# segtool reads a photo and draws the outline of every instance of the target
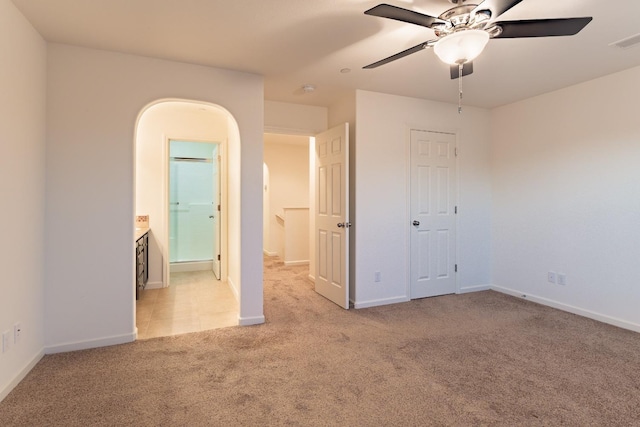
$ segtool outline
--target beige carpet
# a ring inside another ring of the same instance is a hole
[[[305,268],[289,268],[271,261],[265,273],[265,326],[236,327],[149,340],[106,348],[46,356],[0,406],[1,426],[131,426],[337,425],[360,426],[393,425],[440,425],[625,426],[640,425],[640,335],[493,292],[434,298],[377,308],[345,311],[315,294],[307,281]]]

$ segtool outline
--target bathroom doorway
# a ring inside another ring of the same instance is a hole
[[[220,260],[221,238],[220,230],[221,218],[221,188],[219,143],[176,140],[169,140],[169,239],[170,273],[178,272],[211,270],[217,279],[221,278]]]

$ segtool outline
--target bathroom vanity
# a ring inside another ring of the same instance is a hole
[[[136,300],[139,299],[140,291],[145,288],[148,278],[148,240],[149,228],[136,228],[135,233],[136,280],[135,282],[136,292]]]

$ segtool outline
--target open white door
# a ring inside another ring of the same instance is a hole
[[[453,134],[411,130],[411,228],[411,299],[455,293],[456,289],[455,267],[456,201],[455,142],[457,137]]]
[[[219,153],[219,148],[217,145],[213,152],[213,189],[214,193],[213,198],[213,251],[212,270],[216,278],[220,281],[221,275],[220,267],[221,261],[221,253],[220,249],[221,245],[221,182],[221,157]]]
[[[322,133],[316,136],[315,148],[316,152],[316,172],[315,192],[316,196],[315,217],[316,263],[315,291],[345,309],[349,309],[349,267],[348,263],[349,235],[348,182],[348,152],[349,148],[348,133],[348,122]]]

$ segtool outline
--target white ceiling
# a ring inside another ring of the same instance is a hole
[[[372,70],[362,70],[363,66],[435,37],[432,30],[414,25],[365,15],[364,11],[383,1],[353,0],[12,0],[47,41],[135,54],[262,74],[265,78],[265,99],[311,105],[328,106],[350,90],[360,89],[457,103],[457,81],[450,80],[448,66],[439,61],[432,50],[428,49]],[[491,40],[483,53],[474,63],[475,73],[463,79],[465,105],[494,107],[640,65],[640,44],[627,49],[609,47],[610,43],[640,33],[640,0],[524,0],[501,16],[499,20],[593,16],[593,21],[578,35],[569,37]],[[447,0],[383,0],[387,3],[436,16],[452,6]],[[317,90],[309,95],[302,92],[302,84],[315,84]],[[340,73],[343,68],[351,68],[351,73]]]

